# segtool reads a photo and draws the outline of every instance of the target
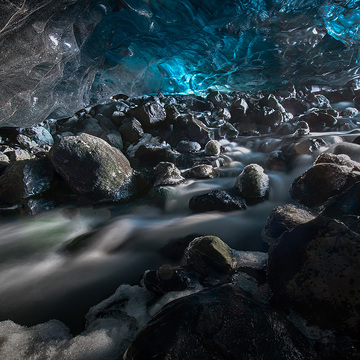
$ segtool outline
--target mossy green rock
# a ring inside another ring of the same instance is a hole
[[[187,263],[192,269],[204,277],[211,276],[232,274],[235,265],[231,248],[218,237],[214,236],[202,236],[194,239],[189,245],[185,252]]]

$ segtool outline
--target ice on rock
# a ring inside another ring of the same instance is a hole
[[[2,125],[29,126],[39,123],[47,117],[58,118],[72,115],[75,110],[104,101],[114,94],[140,95],[154,93],[191,93],[204,94],[209,89],[226,91],[281,88],[290,82],[296,85],[344,85],[358,77],[359,39],[357,1],[291,1],[287,0],[257,1],[176,0],[158,1],[132,0],[122,1],[70,0],[66,1],[46,0],[21,0],[0,2],[0,44],[1,50],[0,89],[0,117]]]
[[[144,288],[139,286],[121,285],[113,295],[91,308],[86,317],[87,321],[85,330],[77,336],[72,336],[67,326],[56,320],[51,320],[45,323],[29,327],[18,325],[11,321],[0,321],[0,359],[13,360],[22,360],[26,359],[37,360],[117,360],[121,358],[127,348],[134,339],[137,333],[141,330],[154,314],[169,302],[181,297],[189,295],[203,289],[199,284],[185,291],[170,292],[159,298],[154,296]]]

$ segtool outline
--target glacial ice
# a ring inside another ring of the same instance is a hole
[[[359,35],[360,8],[356,0],[311,0],[181,0],[69,0],[60,2],[55,0],[19,0],[0,3],[0,124],[25,127],[39,123],[47,117],[56,118],[65,117],[90,104],[98,103],[117,93],[136,95],[155,93],[190,93],[203,94],[210,88],[224,91],[274,89],[294,84],[299,85],[341,86],[358,79]]]

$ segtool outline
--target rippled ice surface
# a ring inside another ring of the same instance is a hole
[[[0,2],[0,42],[1,50],[0,84],[0,123],[25,126],[38,123],[50,114],[54,118],[64,117],[87,105],[97,103],[118,92],[136,96],[161,91],[165,93],[204,93],[209,88],[225,91],[252,91],[278,89],[291,85],[311,85],[342,86],[359,78],[359,26],[360,14],[358,2],[354,0],[233,0],[229,1],[207,0],[72,0],[65,3],[54,0]]]

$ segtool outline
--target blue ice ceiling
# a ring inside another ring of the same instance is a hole
[[[289,84],[302,85],[311,84],[341,86],[358,78],[360,3],[353,1],[331,0],[298,0],[292,1],[270,0],[113,0],[103,1],[81,0],[56,1],[26,0],[25,12],[18,6],[2,5],[0,40],[2,62],[0,66],[0,114],[3,124],[32,123],[40,121],[51,113],[55,116],[64,116],[88,104],[100,102],[114,94],[140,95],[160,92],[205,94],[208,89],[251,91],[281,88]]]

